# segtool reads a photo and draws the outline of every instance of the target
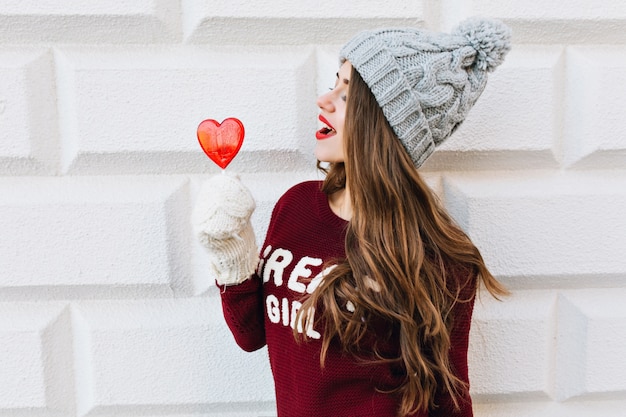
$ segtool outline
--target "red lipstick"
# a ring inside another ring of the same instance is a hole
[[[319,141],[320,140],[326,139],[335,135],[336,135],[336,132],[330,123],[321,115],[319,115],[319,119],[322,123],[326,125],[316,132],[316,137]]]

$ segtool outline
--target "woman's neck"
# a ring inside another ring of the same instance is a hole
[[[329,205],[332,211],[339,217],[347,221],[351,220],[352,214],[352,208],[350,196],[348,188],[347,187],[334,193],[329,196]]]

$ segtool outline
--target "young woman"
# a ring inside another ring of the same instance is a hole
[[[416,170],[434,150],[456,129],[485,87],[487,73],[501,63],[509,48],[510,30],[499,22],[490,20],[468,20],[451,35],[408,29],[396,29],[362,32],[343,47],[335,88],[318,98],[322,127],[316,134],[315,156],[325,163],[325,181],[310,181],[293,186],[276,204],[259,258],[249,219],[255,205],[249,192],[236,177],[221,174],[206,181],[199,195],[193,215],[194,230],[207,249],[221,294],[225,319],[238,344],[249,352],[267,345],[274,379],[279,417],[472,416],[467,363],[468,336],[475,295],[480,282],[496,297],[507,292],[490,274],[477,248],[452,220]]]

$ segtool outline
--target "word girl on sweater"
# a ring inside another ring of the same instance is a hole
[[[276,287],[286,285],[288,289],[300,294],[311,294],[320,284],[324,275],[330,271],[334,266],[330,266],[315,275],[314,279],[309,279],[314,272],[310,268],[322,266],[324,261],[320,258],[305,256],[299,259],[295,264],[286,283],[283,278],[285,269],[294,263],[294,257],[291,251],[280,248],[274,249],[269,244],[265,249],[258,268],[263,271],[263,283],[267,284],[271,280]],[[276,324],[280,323],[284,326],[289,326],[293,329],[296,328],[296,322],[297,314],[303,304],[299,301],[284,297],[280,300],[273,294],[268,294],[266,298],[266,313],[270,322]],[[314,308],[313,311],[312,320],[306,328],[306,336],[315,339],[320,339],[320,333],[313,329]],[[297,322],[298,333],[304,333],[302,322]],[[308,279],[306,284],[300,280]]]

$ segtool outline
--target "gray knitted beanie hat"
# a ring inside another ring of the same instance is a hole
[[[473,18],[462,22],[450,35],[411,28],[383,29],[360,32],[340,50],[340,62],[349,61],[368,85],[389,123],[411,157],[416,167],[420,167],[438,146],[451,135],[462,122],[484,89],[487,81],[487,74],[501,64],[510,47],[511,30],[498,20]]]

